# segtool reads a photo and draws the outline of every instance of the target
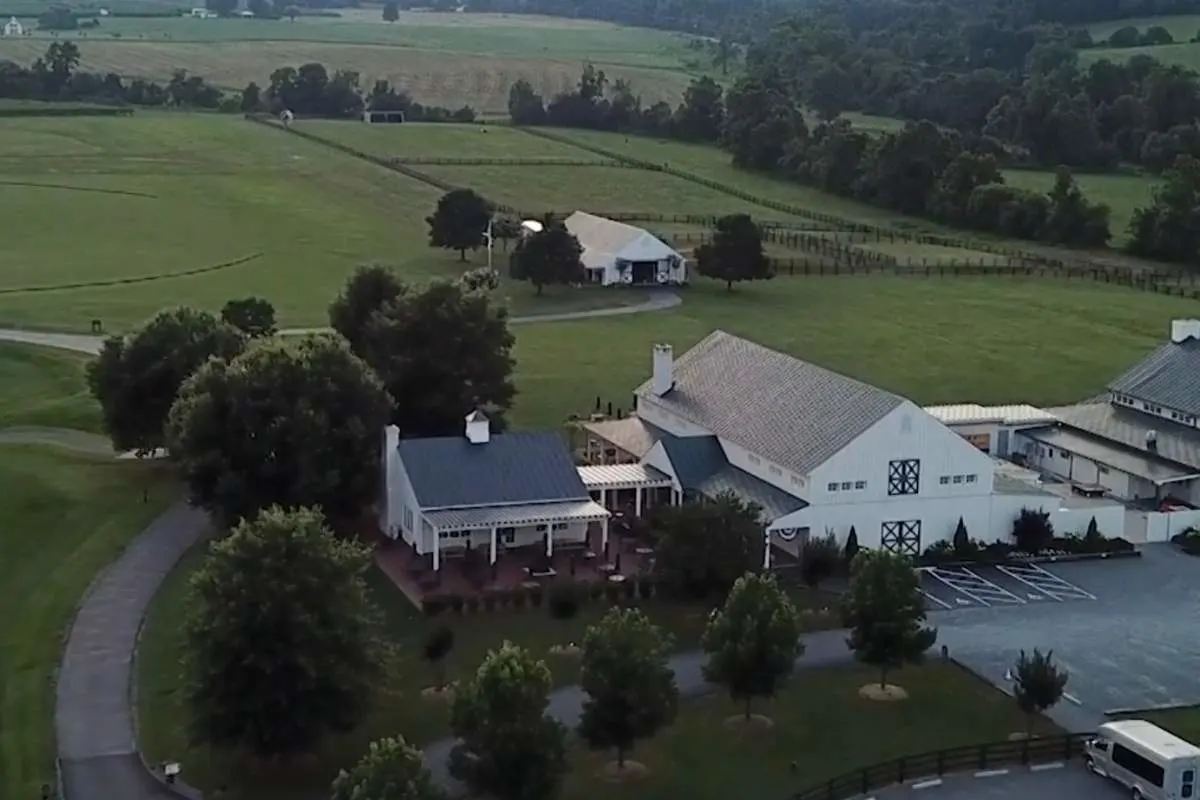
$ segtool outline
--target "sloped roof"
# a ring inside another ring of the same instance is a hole
[[[833,456],[904,401],[899,396],[725,332],[717,330],[675,360],[673,370],[674,388],[662,397],[654,396],[648,380],[635,393],[769,461],[804,475]]]
[[[755,502],[762,507],[765,516],[773,520],[808,506],[806,502],[728,463],[722,448],[716,436],[682,437],[665,434],[661,441],[682,488],[699,491],[712,498],[725,491],[731,491],[742,499]]]
[[[606,253],[616,253],[639,239],[648,232],[635,226],[598,216],[582,211],[576,211],[565,220],[565,225],[570,233],[575,236],[583,247]]]
[[[494,435],[485,444],[472,444],[463,437],[439,437],[401,440],[398,444],[399,454],[418,502],[423,510],[498,505],[588,500],[589,496],[576,468],[565,440],[554,432],[520,432]]]
[[[1109,384],[1108,388],[1112,391],[1195,416],[1200,416],[1200,341],[1190,338],[1180,343],[1171,342],[1163,345]]]
[[[1171,462],[1200,470],[1200,431],[1168,420],[1150,416],[1137,411],[1105,403],[1088,403],[1078,405],[1049,409],[1064,425],[1119,444],[1152,460]],[[1148,431],[1154,431],[1156,435],[1156,450],[1152,451],[1145,446]]]

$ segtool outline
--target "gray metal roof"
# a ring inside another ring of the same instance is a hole
[[[722,447],[715,436],[691,437],[677,437],[663,432],[661,441],[673,468],[683,488],[696,490],[712,498],[724,491],[731,491],[744,500],[755,502],[762,507],[765,517],[773,520],[808,506],[806,502],[728,463]]]
[[[649,380],[638,388],[636,393],[767,460],[804,475],[826,461],[903,402],[902,397],[721,331],[716,331],[675,360],[673,370],[674,388],[662,397],[653,396]]]
[[[661,439],[664,449],[683,488],[699,490],[704,481],[727,466],[728,461],[716,436],[686,437],[678,437],[665,433]]]
[[[710,476],[696,488],[710,498],[726,491],[731,491],[743,500],[751,501],[762,507],[764,515],[768,520],[774,520],[806,507],[808,503],[775,487],[732,465],[728,466]]]
[[[608,420],[583,423],[582,427],[588,431],[639,459],[645,456],[665,432],[633,415],[624,419]]]
[[[401,440],[398,445],[399,453],[419,504],[424,511],[431,509],[553,502],[571,500],[589,501],[589,495],[579,475],[565,440],[554,432],[519,432],[493,435],[488,443],[472,444],[463,437],[444,437]]]
[[[1038,486],[1011,475],[997,471],[993,475],[993,492],[997,494],[1041,496],[1052,496],[1053,492],[1048,491]]]
[[[1090,403],[1049,409],[1064,425],[1119,444],[1157,460],[1169,462],[1200,471],[1200,431],[1171,421],[1149,416],[1137,411],[1106,403]],[[1150,430],[1156,433],[1157,449],[1152,453],[1146,446],[1146,435]]]
[[[1182,343],[1166,343],[1108,385],[1110,390],[1171,409],[1200,417],[1200,340],[1188,339]]]
[[[1137,452],[1127,447],[1109,442],[1096,436],[1060,427],[1051,427],[1021,432],[1024,436],[1048,446],[1058,448],[1108,467],[1160,484],[1179,480],[1197,474],[1198,470],[1173,464],[1146,452]]]

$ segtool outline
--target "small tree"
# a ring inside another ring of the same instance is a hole
[[[655,539],[655,574],[673,590],[695,598],[723,596],[740,576],[759,567],[762,562],[764,542],[760,507],[746,502],[731,493],[721,493],[711,503],[656,507],[647,519],[648,532]]]
[[[747,573],[736,581],[723,606],[711,616],[702,638],[703,648],[709,657],[703,671],[707,680],[725,687],[732,699],[743,703],[746,720],[750,718],[752,700],[757,697],[772,697],[793,671],[796,659],[803,653],[798,614],[786,593],[777,583],[773,575]]]
[[[1014,520],[1012,534],[1016,548],[1023,552],[1035,555],[1049,547],[1054,537],[1054,532],[1049,513],[1038,509],[1022,508],[1017,518]]]
[[[459,688],[453,705],[451,725],[453,733],[461,742],[452,752],[449,767],[452,775],[468,784],[474,791],[503,800],[549,800],[557,794],[566,770],[566,728],[546,714],[552,677],[544,662],[533,658],[525,649],[506,642],[499,649],[488,653],[472,681]]]
[[[567,285],[583,282],[584,270],[581,262],[582,248],[577,238],[560,222],[545,226],[542,231],[528,235],[520,241],[513,255],[513,278],[530,282],[540,297],[545,285],[552,284]]]
[[[844,556],[846,567],[849,568],[861,549],[858,539],[855,527],[852,525],[849,532],[844,551]]]
[[[240,330],[251,338],[260,338],[274,335],[276,331],[275,309],[269,301],[257,297],[229,300],[222,309],[221,314],[222,321]]]
[[[831,577],[838,568],[840,553],[835,534],[831,530],[824,537],[812,538],[805,541],[800,553],[802,578],[808,587],[817,588],[821,581]]]
[[[1090,547],[1094,547],[1102,543],[1103,537],[1099,530],[1096,517],[1092,516],[1087,527],[1084,538],[1085,543]]]
[[[434,782],[419,750],[411,746],[400,736],[370,743],[368,751],[350,771],[342,770],[333,782],[331,800],[443,800],[446,795]]]
[[[288,17],[290,21],[294,23],[296,19],[301,13],[300,8],[294,5],[290,5],[285,9],[284,14]]]
[[[695,251],[697,272],[703,276],[726,282],[729,291],[735,282],[773,278],[773,268],[763,248],[761,231],[748,214],[733,214],[718,219],[711,241],[700,246]]]
[[[382,9],[382,19],[387,22],[392,23],[399,19],[399,11],[397,2],[394,0],[389,0],[385,2]]]
[[[618,770],[624,768],[626,755],[637,740],[650,737],[674,718],[678,703],[678,692],[673,673],[667,664],[671,641],[639,609],[614,607],[597,623],[588,628],[583,642],[581,685],[589,697],[584,703],[579,729],[580,736],[592,747],[598,749],[616,749]]]
[[[458,285],[466,292],[475,292],[486,293],[497,290],[500,284],[500,276],[496,270],[485,267],[481,267],[464,272],[457,280]]]
[[[443,625],[431,631],[424,642],[423,649],[423,657],[430,665],[433,671],[436,689],[440,690],[446,686],[445,665],[445,660],[454,647],[455,639],[453,630],[447,626]]]
[[[970,539],[963,517],[960,516],[953,535],[952,541],[954,552],[959,555],[967,554],[970,550]]]
[[[1035,648],[1031,658],[1022,650],[1015,666],[1014,695],[1019,708],[1027,715],[1026,735],[1031,734],[1035,715],[1042,713],[1057,704],[1062,697],[1069,678],[1069,673],[1059,668],[1052,660],[1052,651],[1042,653]]]
[[[936,642],[937,630],[922,625],[926,617],[925,601],[917,573],[906,556],[885,551],[863,551],[853,561],[849,591],[843,600],[843,622],[852,631],[847,643],[859,662],[880,668],[880,687],[886,687],[887,672],[910,663],[920,663],[925,653]]]
[[[458,250],[462,261],[466,260],[466,249],[476,249],[486,242],[486,231],[491,212],[488,201],[471,189],[454,189],[441,197],[433,214],[426,218],[430,231],[430,246]]]

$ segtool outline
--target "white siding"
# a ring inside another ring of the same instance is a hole
[[[641,463],[654,468],[667,475],[671,478],[673,488],[677,491],[683,491],[683,488],[666,453],[665,449],[661,442],[656,442],[643,458]]]
[[[719,439],[727,460],[732,465],[752,475],[762,481],[792,495],[803,497],[802,492],[808,488],[805,478],[754,454],[744,448],[725,439]]]
[[[384,508],[380,510],[380,527],[383,533],[393,539],[400,538],[411,544],[414,540],[415,531],[419,526],[420,510],[398,451],[398,435],[394,426],[388,426],[385,436],[384,453],[385,470],[384,475],[386,488]],[[406,520],[411,527],[405,530]]]
[[[1152,485],[1126,473],[1056,447],[1040,443],[1019,435],[1015,441],[1014,450],[1023,454],[1030,467],[1047,474],[1080,484],[1089,484],[1102,486],[1108,494],[1119,499],[1128,500],[1137,497],[1155,496]]]
[[[469,541],[473,548],[486,553],[490,550],[491,528],[457,532],[458,536],[451,536],[449,531],[440,532],[443,553],[448,549],[461,548]],[[510,541],[502,534],[498,534],[498,549],[536,545],[544,542],[545,530],[536,525],[514,527]],[[579,543],[586,539],[588,527],[586,522],[565,523],[565,528],[553,532],[554,543]],[[422,554],[431,552],[432,537],[428,536],[417,549]]]

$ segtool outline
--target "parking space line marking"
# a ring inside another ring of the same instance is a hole
[[[1026,585],[1031,588],[1036,589],[1043,593],[1049,598],[1058,602],[1063,602],[1063,598],[1056,593],[1049,591],[1045,587],[1032,582],[1015,571],[1001,565],[996,565],[996,569],[1003,574]]]
[[[966,596],[985,607],[989,607],[992,605],[970,591],[956,585],[942,576],[941,571],[936,568],[929,568],[929,574],[953,590]]]
[[[977,778],[982,778],[1006,775],[1009,773],[1009,769],[993,769],[991,770],[985,770],[977,771],[973,776]]]
[[[1082,599],[1097,600],[1095,596],[1083,589],[1053,573],[1035,564],[996,566],[999,571],[1038,590],[1057,601],[1062,602],[1068,599]]]
[[[954,607],[949,604],[945,602],[928,592],[923,592],[926,598],[940,605],[945,609],[951,609]]]
[[[1082,705],[1079,699],[1072,695],[1064,692],[1062,696],[1063,698],[1076,705]]]
[[[943,783],[942,779],[936,778],[915,783],[910,787],[913,789],[922,789],[931,788],[939,786]]]
[[[1066,765],[1062,762],[1051,763],[1034,765],[1030,767],[1030,771],[1042,771],[1062,768]]]
[[[1017,595],[986,579],[969,569],[964,567],[963,571],[988,587],[1002,597],[1010,597],[1019,604],[1024,604],[1026,601]]]
[[[1067,587],[1069,593],[1081,595],[1091,600],[1096,600],[1097,598],[1089,592],[1078,586],[1036,564],[1030,564],[1029,567],[1035,572],[1048,579],[1055,584]]]

